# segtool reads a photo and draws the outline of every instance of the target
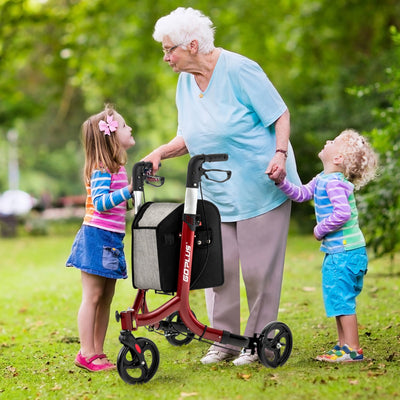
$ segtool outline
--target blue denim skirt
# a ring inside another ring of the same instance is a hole
[[[113,232],[85,225],[82,225],[76,236],[72,246],[71,253],[66,263],[66,267],[74,267],[86,272],[92,274],[114,279],[127,279],[127,271],[123,241],[125,234]]]

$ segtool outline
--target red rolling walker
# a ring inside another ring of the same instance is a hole
[[[154,342],[144,337],[136,337],[131,333],[143,325],[151,331],[161,331],[171,345],[179,346],[190,343],[194,339],[223,346],[227,344],[250,350],[252,354],[257,353],[262,364],[268,367],[275,368],[284,364],[291,354],[293,341],[291,332],[288,326],[281,322],[274,321],[267,324],[259,336],[247,337],[209,327],[198,321],[189,304],[189,294],[193,280],[193,265],[201,251],[194,249],[197,243],[212,241],[208,235],[205,240],[197,235],[207,222],[205,213],[199,215],[200,209],[204,206],[198,198],[202,176],[210,180],[209,171],[218,171],[226,174],[224,181],[229,179],[231,172],[213,169],[204,169],[202,164],[228,160],[228,154],[201,154],[191,158],[188,165],[185,200],[184,204],[179,208],[174,208],[173,214],[179,213],[179,239],[177,259],[177,265],[172,265],[177,277],[176,287],[166,289],[139,279],[144,275],[150,274],[156,276],[156,283],[163,273],[161,264],[158,271],[148,271],[152,267],[141,268],[141,263],[146,263],[148,259],[154,259],[154,254],[146,254],[160,249],[162,241],[166,247],[173,241],[173,235],[165,233],[162,240],[152,245],[146,244],[141,251],[136,251],[141,259],[132,262],[138,267],[135,271],[132,264],[133,286],[138,289],[133,305],[125,311],[115,313],[117,321],[122,323],[119,339],[123,346],[118,354],[117,367],[120,376],[127,384],[147,383],[155,374],[159,365],[159,352]],[[147,162],[139,162],[133,166],[133,183],[135,203],[135,218],[132,225],[138,229],[138,238],[132,238],[136,247],[146,238],[155,238],[157,228],[151,232],[141,228],[142,220],[137,222],[141,209],[148,206],[160,204],[164,215],[169,215],[169,203],[147,203],[143,204],[144,182],[150,183],[158,180],[161,185],[164,178],[150,175],[152,164]],[[171,298],[153,311],[149,310],[146,301],[146,292],[150,289],[171,294]],[[218,232],[213,232],[215,252],[209,254],[220,254],[222,259],[222,247],[218,239]],[[158,262],[176,263],[174,257],[161,255]],[[207,249],[207,259],[204,263],[213,264],[213,259],[209,255]],[[206,277],[204,282],[197,287],[210,287]],[[148,220],[154,219],[154,214],[149,210]],[[132,244],[132,258],[135,250]],[[167,278],[175,274],[167,273]],[[208,206],[215,207],[210,202]],[[219,218],[216,225],[220,224]]]

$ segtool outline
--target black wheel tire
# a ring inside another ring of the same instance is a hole
[[[173,331],[169,332],[166,332],[165,335],[166,338],[169,343],[175,346],[181,346],[189,344],[194,338],[195,335],[192,333],[184,334],[179,332]],[[166,321],[171,322],[180,323],[184,324],[183,323],[179,314],[179,312],[174,312],[166,318]]]
[[[137,344],[135,350],[127,346],[123,346],[118,354],[117,363],[117,369],[120,376],[123,380],[125,382],[132,385],[149,381],[155,374],[158,368],[160,359],[159,352],[156,345],[150,339],[140,337],[136,339]],[[138,353],[143,355],[145,361],[141,362]]]
[[[271,322],[265,327],[261,333],[257,347],[257,352],[260,360],[266,367],[276,368],[285,364],[291,354],[293,343],[292,333],[287,325],[281,322]]]

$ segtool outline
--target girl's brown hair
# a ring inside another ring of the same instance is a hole
[[[115,132],[111,132],[110,135],[107,135],[99,129],[99,123],[101,120],[106,121],[107,116],[113,115],[115,120],[116,113],[112,105],[106,105],[104,111],[90,117],[82,124],[82,137],[85,153],[84,180],[87,185],[90,181],[91,175],[93,171],[98,169],[112,173],[117,173],[122,165],[127,162],[127,155],[126,151],[120,144]]]

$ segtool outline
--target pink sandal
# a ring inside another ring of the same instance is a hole
[[[109,361],[106,355],[106,354],[103,353],[99,355],[98,356],[99,359],[105,359],[103,358],[107,359],[108,362],[104,364],[102,364],[107,366],[106,370],[107,369],[116,369],[116,365]]]
[[[97,359],[103,359],[108,357],[105,354],[95,355],[88,359],[82,356],[81,352],[79,351],[76,357],[75,361],[75,365],[79,367],[87,370],[91,372],[93,372],[105,370],[115,369],[116,367],[113,363],[109,362],[102,364],[94,364],[93,361]]]

